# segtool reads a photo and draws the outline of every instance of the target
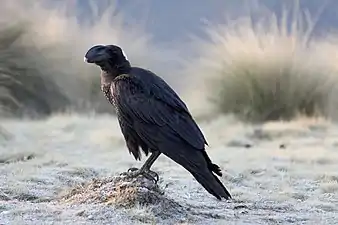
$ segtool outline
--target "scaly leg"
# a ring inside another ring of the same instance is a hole
[[[149,157],[144,164],[140,169],[134,168],[129,168],[128,171],[128,177],[134,178],[140,175],[142,175],[146,178],[152,180],[156,183],[158,182],[159,178],[158,174],[155,172],[150,170],[151,167],[161,153],[158,151],[154,151]]]

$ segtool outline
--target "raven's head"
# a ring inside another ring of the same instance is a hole
[[[101,69],[107,72],[125,72],[121,70],[129,69],[130,68],[130,64],[126,56],[123,51],[119,46],[113,45],[97,45],[90,48],[85,55],[84,60],[88,63],[93,63],[101,67]]]

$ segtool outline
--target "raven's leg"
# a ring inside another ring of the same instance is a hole
[[[149,157],[144,164],[140,169],[132,168],[131,168],[127,171],[129,172],[128,175],[130,177],[136,177],[140,175],[142,175],[148,179],[154,180],[156,184],[159,179],[159,177],[157,173],[153,171],[150,170],[151,167],[161,153],[158,151],[154,151]]]
[[[152,180],[153,178],[156,184],[159,179],[159,175],[155,172],[150,170],[150,169],[153,164],[157,159],[160,155],[161,153],[158,151],[154,151],[141,168],[140,171],[145,171],[143,172],[147,174],[145,176],[146,178],[148,175],[148,180],[151,176]]]
[[[142,169],[139,169],[135,167],[133,167],[128,169],[128,172],[132,172],[140,170],[150,170],[151,167],[156,160],[159,156],[161,153],[158,151],[153,151],[153,152],[149,157],[141,168]]]

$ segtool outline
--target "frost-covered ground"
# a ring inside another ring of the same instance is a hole
[[[122,172],[132,166],[140,166],[142,162],[135,162],[133,158],[127,151],[115,118],[108,116],[99,116],[57,115],[45,121],[1,121],[0,140],[0,224],[140,224],[144,223],[157,224],[336,224],[338,217],[338,127],[328,122],[302,119],[288,123],[272,123],[261,126],[244,125],[230,118],[217,118],[213,120],[199,122],[210,144],[208,151],[213,161],[221,166],[224,171],[222,181],[233,195],[234,200],[228,202],[218,201],[204,190],[192,177],[189,173],[162,155],[152,168],[161,175],[160,187],[165,188],[166,195],[183,206],[182,210],[174,213],[160,214],[141,206],[130,209],[116,209],[112,206],[104,205],[71,205],[57,201],[61,193],[80,183],[89,181],[93,178],[111,176]]]

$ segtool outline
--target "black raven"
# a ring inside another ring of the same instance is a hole
[[[136,160],[140,160],[141,156],[140,148],[147,156],[150,151],[152,153],[145,163],[140,169],[132,168],[128,170],[129,175],[133,177],[140,175],[153,179],[158,178],[157,174],[149,169],[159,156],[162,153],[182,166],[192,174],[195,178],[207,191],[218,199],[224,198],[228,199],[232,197],[217,177],[213,173],[222,176],[221,170],[219,166],[212,163],[204,147],[208,144],[198,126],[195,122],[185,104],[168,84],[162,79],[150,71],[140,68],[131,66],[123,51],[119,46],[113,45],[96,45],[89,49],[85,56],[85,62],[98,65],[101,69],[101,89],[108,100],[115,108],[120,126],[129,152],[133,154]]]

